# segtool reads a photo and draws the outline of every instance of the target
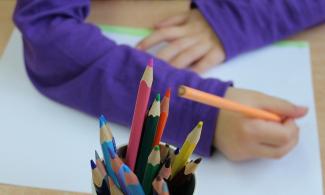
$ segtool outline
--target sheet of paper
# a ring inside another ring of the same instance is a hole
[[[0,153],[1,157],[0,166],[0,183],[5,183],[71,191],[91,192],[91,180],[89,164],[89,159],[94,157],[94,149],[99,149],[99,140],[98,123],[96,119],[56,103],[40,94],[32,85],[26,74],[22,56],[22,43],[18,32],[14,31],[0,65]],[[260,160],[243,163],[236,163],[226,160],[222,155],[218,154],[209,159],[204,159],[197,173],[197,181],[196,194],[258,195],[262,194],[283,195],[293,194],[298,195],[312,194],[317,195],[322,195],[322,181],[318,138],[312,85],[310,60],[308,47],[302,47],[283,45],[269,47],[240,57],[203,75],[205,77],[216,77],[226,80],[234,80],[237,87],[254,89],[285,98],[299,104],[306,105],[310,108],[308,116],[298,122],[301,129],[300,141],[297,147],[287,156],[280,160]],[[135,45],[142,37],[123,34],[106,33],[111,38],[122,44]],[[112,126],[116,140],[120,144],[127,143],[129,133],[127,128],[113,124]]]

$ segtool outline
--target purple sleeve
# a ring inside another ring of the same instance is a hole
[[[24,46],[24,56],[27,72],[32,82],[41,93],[56,101],[82,111],[93,116],[98,116],[103,112],[110,121],[129,126],[131,122],[138,85],[150,55],[124,45],[117,45],[111,40],[104,37],[96,26],[84,22],[89,10],[89,0],[75,0],[71,1],[59,0],[18,0],[14,16],[14,21],[22,33]],[[204,120],[204,127],[202,136],[196,151],[200,154],[206,156],[210,155],[218,110],[213,108],[185,100],[177,97],[177,87],[183,84],[222,96],[231,82],[224,82],[214,79],[203,79],[193,72],[175,69],[161,60],[155,59],[154,72],[154,80],[151,101],[157,92],[164,93],[167,87],[171,87],[172,93],[169,118],[164,136],[164,140],[179,146],[183,143],[187,134],[196,124],[200,120]]]
[[[325,0],[192,0],[192,7],[198,8],[217,34],[224,47],[227,60],[239,54],[265,45],[287,37],[314,25],[319,24],[325,21]]]

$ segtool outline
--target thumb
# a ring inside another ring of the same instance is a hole
[[[308,110],[308,108],[304,106],[299,106],[292,103],[286,100],[277,98],[270,96],[267,98],[265,98],[262,105],[260,105],[261,108],[269,111],[279,115],[283,117],[295,118],[299,118],[304,116],[307,114]]]

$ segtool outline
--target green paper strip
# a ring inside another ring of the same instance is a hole
[[[140,36],[142,37],[150,35],[152,32],[152,30],[147,28],[137,28],[129,27],[119,26],[99,25],[99,27],[102,31],[107,32],[121,34],[127,35]]]
[[[309,47],[309,43],[305,41],[279,41],[281,42],[276,42],[274,45],[281,47],[291,47],[304,48]]]
[[[100,29],[104,32],[121,34],[135,36],[139,36],[144,37],[150,35],[152,32],[152,30],[148,28],[143,28],[127,27],[123,26],[107,25],[98,25]],[[281,41],[274,43],[275,46],[284,47],[291,47],[304,48],[309,47],[309,43],[305,41]]]

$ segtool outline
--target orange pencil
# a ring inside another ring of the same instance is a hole
[[[169,105],[170,95],[171,91],[170,88],[168,88],[164,97],[161,103],[161,110],[160,117],[158,122],[157,129],[154,139],[153,146],[158,145],[159,145],[167,120],[169,111]]]
[[[190,100],[205,104],[211,106],[219,108],[237,112],[247,115],[247,116],[261,119],[273,121],[277,122],[281,122],[281,117],[273,113],[268,112],[260,109],[250,107],[236,102],[225,99],[215,95],[211,94],[195,89],[185,86],[183,86],[183,85],[179,87],[178,92],[179,96]]]

